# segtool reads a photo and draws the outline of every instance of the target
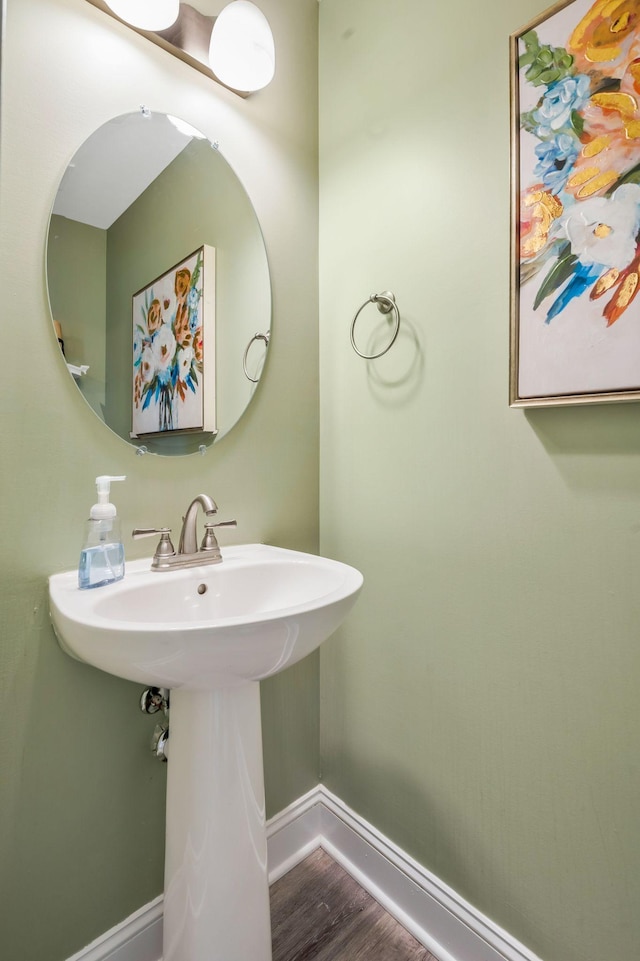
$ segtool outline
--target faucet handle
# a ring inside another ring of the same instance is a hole
[[[146,529],[133,529],[132,536],[134,540],[159,534],[161,536],[154,555],[154,563],[160,559],[175,555],[175,549],[170,538],[171,528],[148,528]]]
[[[219,551],[219,547],[216,536],[214,532],[214,528],[225,527],[237,527],[237,520],[233,520],[220,522],[209,522],[205,523],[205,534],[200,549],[202,551]]]

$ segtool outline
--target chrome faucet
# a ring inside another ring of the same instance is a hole
[[[214,530],[218,527],[237,527],[236,520],[205,523],[205,535],[198,549],[197,526],[198,509],[200,506],[207,517],[217,514],[217,506],[209,495],[201,494],[196,496],[190,504],[184,517],[177,553],[170,538],[171,530],[168,528],[136,529],[132,532],[133,539],[137,539],[159,533],[161,537],[156,549],[151,566],[152,570],[163,571],[209,564],[220,563],[223,559]]]
[[[196,524],[197,518],[198,506],[202,507],[204,513],[208,516],[216,514],[218,509],[217,506],[211,497],[205,494],[200,494],[191,502],[183,519],[183,524],[179,541],[178,554],[194,554],[197,550],[197,528]]]

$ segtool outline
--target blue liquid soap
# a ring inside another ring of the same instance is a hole
[[[101,475],[95,479],[99,502],[92,506],[86,525],[85,537],[79,560],[78,571],[78,589],[89,589],[104,586],[120,580],[125,576],[125,559],[119,523],[115,506],[108,501],[111,481],[124,481],[126,476]]]
[[[123,543],[111,542],[83,548],[81,552],[78,573],[78,585],[80,589],[88,589],[103,586],[120,580],[124,577],[125,569],[125,560]]]

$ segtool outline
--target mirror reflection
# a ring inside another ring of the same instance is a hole
[[[60,184],[49,225],[47,245],[47,278],[52,316],[64,360],[84,399],[108,427],[131,444],[162,454],[190,453],[229,432],[252,399],[261,375],[270,338],[271,298],[267,256],[258,220],[244,188],[216,145],[183,121],[145,110],[119,117],[99,128],[75,154]]]

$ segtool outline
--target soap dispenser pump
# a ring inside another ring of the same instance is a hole
[[[98,502],[92,506],[87,522],[83,548],[81,552],[78,573],[78,585],[80,589],[86,589],[103,586],[120,580],[124,577],[125,567],[124,549],[120,533],[120,527],[115,506],[109,500],[111,481],[125,481],[125,476],[102,475],[96,478],[96,486],[98,494]]]

